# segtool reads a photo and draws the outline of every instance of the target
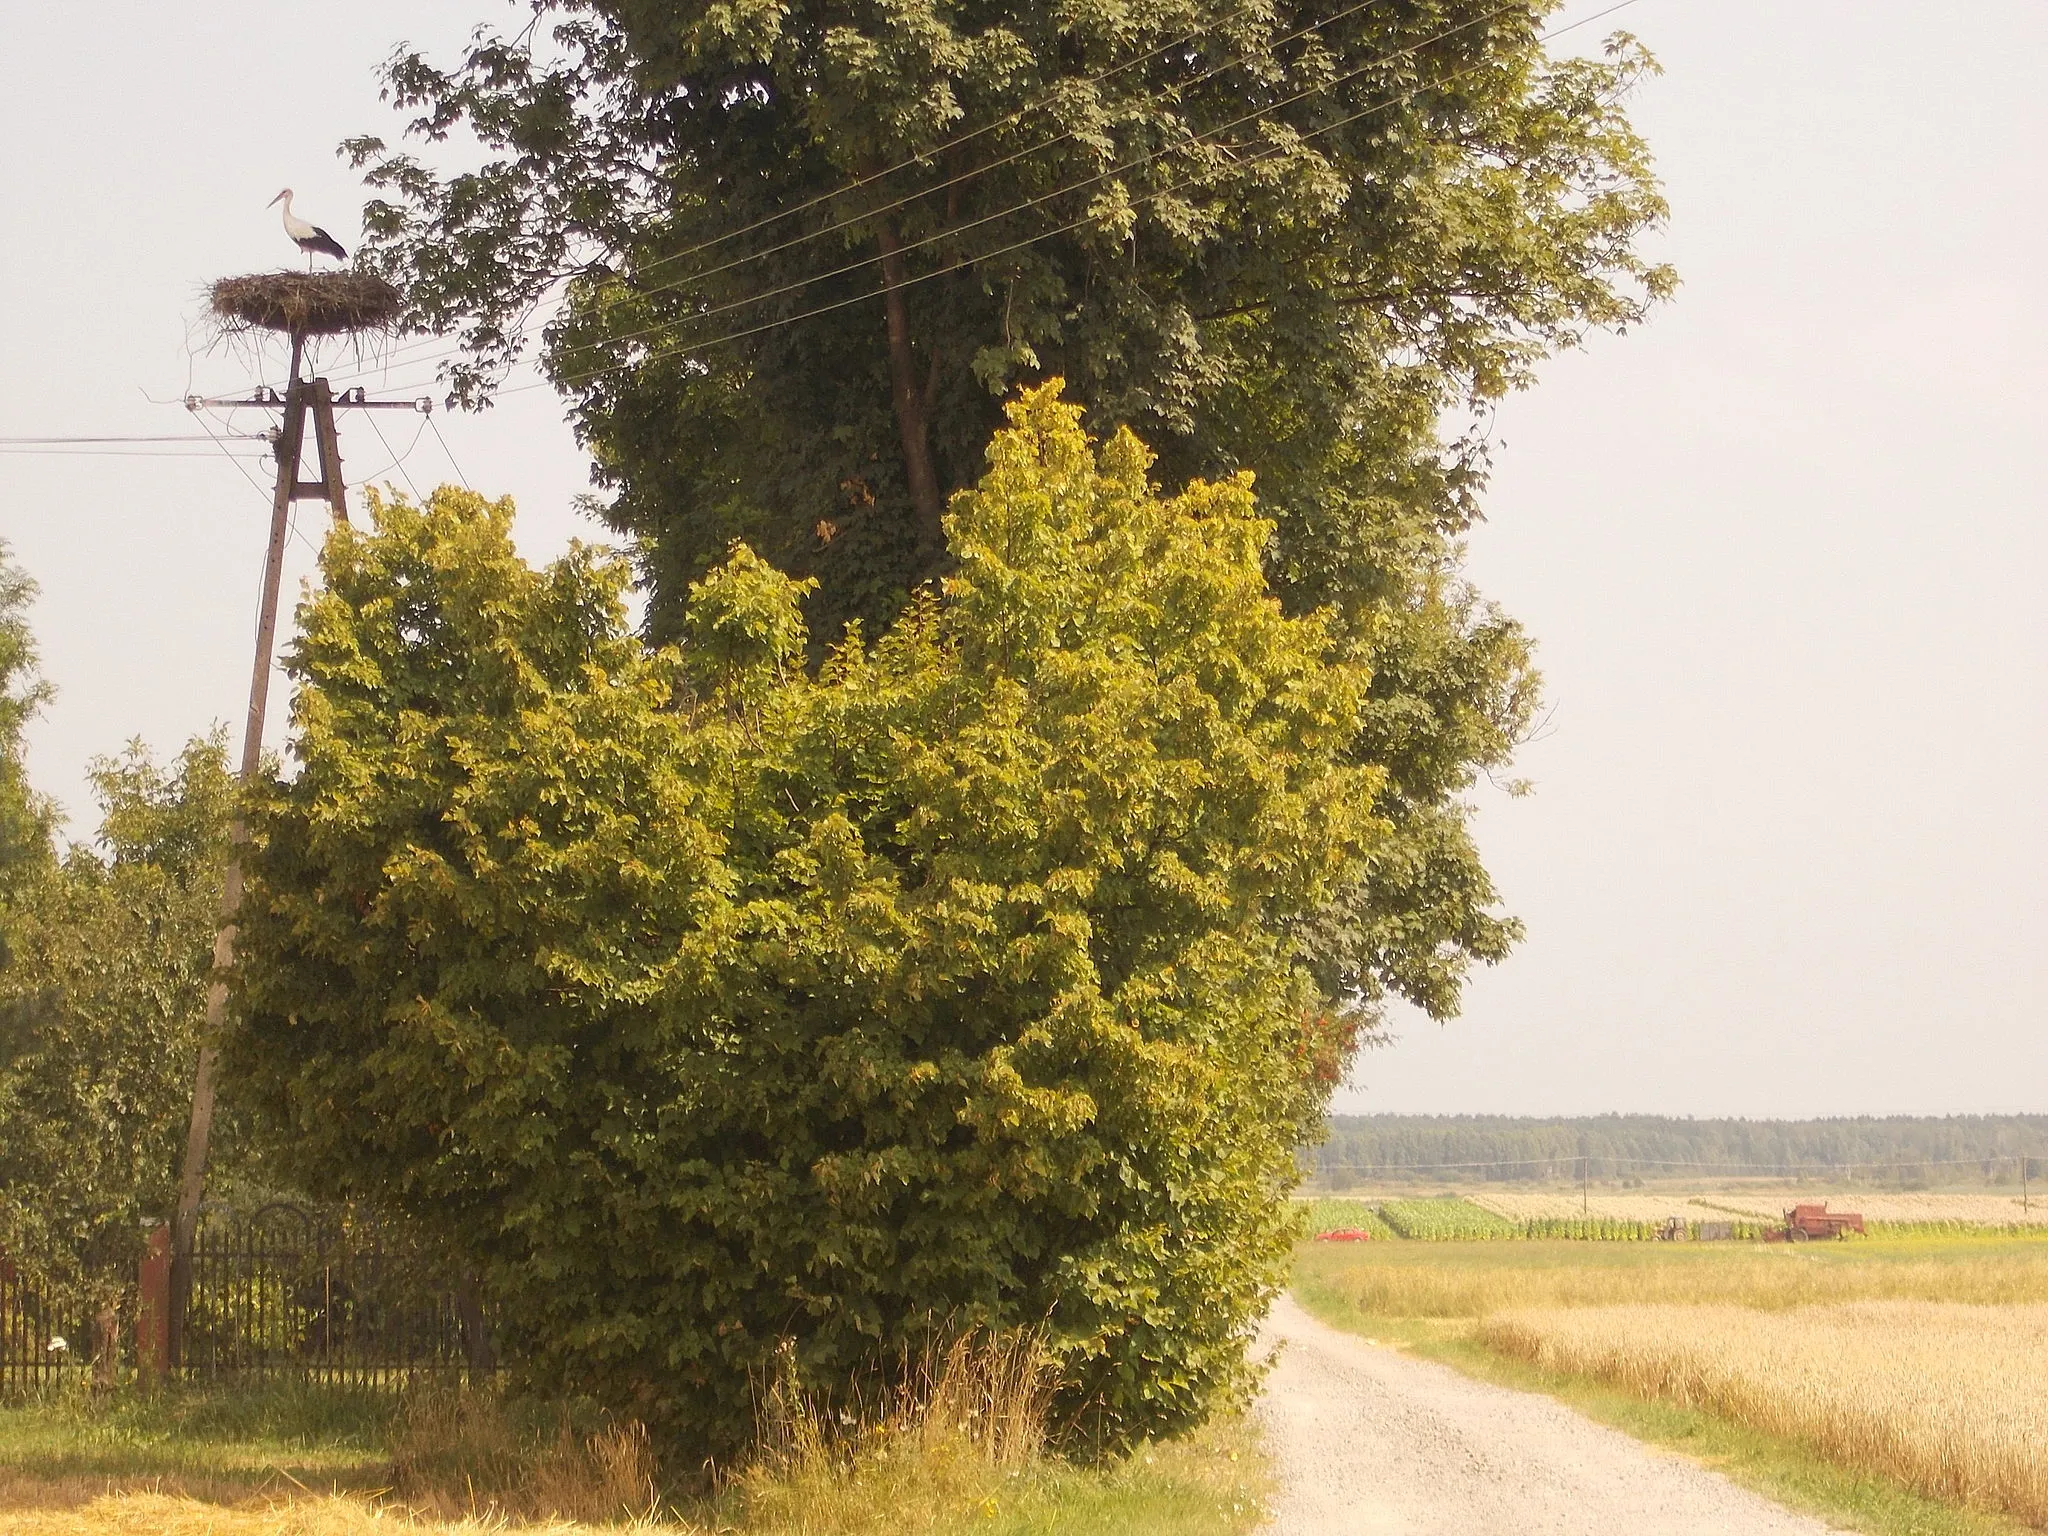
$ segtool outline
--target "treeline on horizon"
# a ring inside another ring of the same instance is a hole
[[[1601,1182],[1810,1174],[1910,1188],[1961,1182],[2018,1183],[2025,1157],[2029,1179],[2048,1173],[2048,1115],[1848,1117],[1805,1120],[1702,1119],[1615,1114],[1590,1117],[1332,1115],[1325,1142],[1302,1152],[1302,1165],[1312,1185],[1338,1189],[1396,1177],[1405,1182],[1547,1182],[1584,1177]]]

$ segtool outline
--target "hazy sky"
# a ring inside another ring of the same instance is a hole
[[[2037,934],[2048,894],[2048,811],[2031,775],[2046,756],[2048,530],[2040,470],[2048,252],[2048,3],[2022,0],[1950,7],[1641,0],[1614,18],[1648,41],[1668,70],[1635,101],[1675,209],[1661,246],[1686,279],[1678,299],[1643,330],[1559,360],[1498,418],[1499,470],[1471,555],[1475,576],[1538,635],[1554,715],[1522,763],[1537,792],[1514,803],[1483,790],[1482,840],[1528,943],[1474,985],[1465,1017],[1445,1027],[1403,1018],[1397,1046],[1366,1058],[1340,1108],[1551,1113],[1621,1110],[1782,1115],[2048,1108],[2048,948]],[[204,350],[194,327],[205,282],[291,257],[267,200],[281,187],[353,249],[362,193],[331,151],[345,134],[392,129],[370,69],[402,37],[447,53],[474,22],[518,17],[490,0],[358,0],[348,7],[155,3],[6,7],[0,49],[14,64],[0,126],[0,437],[193,433],[198,423],[169,400],[281,378],[283,360]],[[58,700],[31,732],[32,773],[90,829],[85,762],[137,735],[164,751],[217,719],[239,731],[268,498],[263,448],[135,443],[67,458],[0,445],[0,531],[43,590],[33,618]],[[481,417],[435,418],[472,485],[517,496],[530,555],[600,533],[570,507],[587,476],[552,394],[541,389]],[[345,419],[348,477],[451,479],[451,460],[418,416]],[[321,510],[305,504],[287,591],[308,571]]]

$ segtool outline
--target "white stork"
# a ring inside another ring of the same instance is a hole
[[[312,269],[312,258],[316,253],[329,255],[339,260],[345,260],[347,254],[343,247],[325,230],[295,215],[292,208],[292,189],[286,188],[270,201],[273,206],[282,201],[282,222],[286,233],[308,258],[308,271]]]

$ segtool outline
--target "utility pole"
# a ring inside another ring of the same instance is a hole
[[[347,523],[346,495],[334,413],[337,408],[431,410],[431,400],[371,402],[360,388],[335,396],[325,378],[300,379],[306,333],[292,333],[290,376],[284,395],[261,388],[245,399],[186,399],[188,411],[211,406],[282,408],[283,420],[275,442],[277,470],[259,606],[248,709],[240,766],[240,786],[245,794],[259,776],[284,553],[293,504],[301,499],[326,502],[336,523]],[[238,796],[233,814],[202,1043],[195,1072],[192,1106],[172,1228],[168,1353],[171,1366],[182,1364],[185,1326],[192,1285],[192,1261],[217,1095],[218,1041],[225,1013],[228,969],[232,966],[248,834],[242,797]],[[310,416],[320,479],[302,480],[299,470]]]

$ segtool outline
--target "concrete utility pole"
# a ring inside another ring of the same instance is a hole
[[[282,408],[284,418],[276,440],[277,471],[261,591],[248,708],[240,765],[240,783],[245,792],[259,776],[284,553],[292,506],[301,499],[326,502],[336,522],[347,523],[346,495],[334,412],[338,408],[431,411],[431,400],[372,402],[358,389],[335,397],[326,378],[300,379],[306,333],[292,333],[290,378],[283,396],[265,388],[244,399],[187,399],[188,410],[213,406]],[[225,1013],[228,969],[233,962],[248,829],[239,797],[233,815],[203,1037],[195,1074],[191,1114],[172,1228],[167,1354],[173,1367],[183,1362],[185,1324],[192,1287],[192,1262],[217,1094],[218,1040]],[[320,475],[315,481],[299,478],[309,416]]]

